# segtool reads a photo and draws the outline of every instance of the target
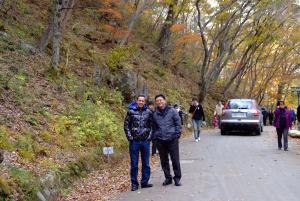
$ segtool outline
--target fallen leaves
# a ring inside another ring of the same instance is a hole
[[[62,195],[57,201],[70,201],[74,200],[81,201],[108,201],[113,199],[119,194],[130,190],[130,177],[129,173],[130,167],[130,161],[128,157],[116,163],[109,164],[101,170],[95,171],[88,175],[88,177],[80,180],[76,182],[72,188],[70,193],[66,195]],[[152,171],[156,165],[157,166],[159,158],[157,157],[151,159]],[[140,167],[141,167],[141,163],[139,163]]]

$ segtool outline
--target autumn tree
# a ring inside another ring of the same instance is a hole
[[[228,63],[235,51],[247,37],[241,37],[242,30],[248,22],[259,2],[247,1],[239,1],[235,0],[231,1],[221,1],[215,11],[212,11],[208,2],[198,0],[196,1],[197,17],[197,22],[202,43],[203,49],[203,53],[202,62],[198,65],[200,70],[200,79],[199,86],[200,90],[198,98],[200,102],[203,102],[207,94],[209,88],[217,81],[222,70]]]

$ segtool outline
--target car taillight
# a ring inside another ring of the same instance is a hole
[[[255,109],[254,116],[259,116],[259,112],[260,111],[256,110]]]
[[[226,110],[228,106],[228,102],[227,101],[223,109]]]
[[[228,104],[229,104],[227,101],[222,111],[222,116],[226,115],[225,114],[225,110],[228,108]]]

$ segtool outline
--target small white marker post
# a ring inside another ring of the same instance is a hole
[[[110,160],[110,154],[111,156],[114,152],[113,147],[103,147],[103,154],[107,156],[108,160],[109,163]]]

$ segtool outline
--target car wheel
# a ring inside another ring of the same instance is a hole
[[[221,135],[226,135],[226,131],[222,129],[221,130]]]
[[[261,126],[261,132],[263,132],[263,126]]]
[[[260,128],[255,132],[257,136],[258,135],[261,135],[261,131],[262,127]]]

